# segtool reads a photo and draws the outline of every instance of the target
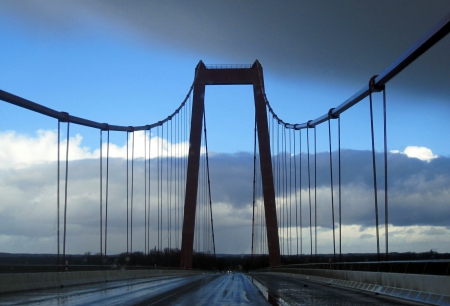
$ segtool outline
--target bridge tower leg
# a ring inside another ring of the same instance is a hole
[[[263,192],[270,266],[276,266],[281,264],[278,229],[276,212],[275,193],[273,178],[269,132],[267,118],[267,113],[264,95],[262,91],[264,87],[261,64],[256,60],[251,68],[209,69],[200,61],[196,69],[196,77],[194,86],[188,164],[186,182],[186,188],[181,251],[180,268],[192,269],[192,261],[194,238],[196,205],[197,197],[201,142],[204,108],[205,85],[219,85],[242,84],[253,85],[255,108],[257,125]]]
[[[194,238],[195,222],[196,206],[198,187],[198,182],[200,159],[201,141],[204,110],[204,105],[205,83],[202,82],[197,78],[194,85],[190,137],[190,141],[187,170],[186,184],[184,214],[182,236],[180,267],[190,269],[192,268],[192,261]],[[205,67],[201,61],[196,69],[196,76],[198,76]]]
[[[264,87],[262,68],[259,62],[257,60],[252,67],[254,71],[254,78],[253,86],[257,127],[260,159],[260,165],[263,189],[264,205],[266,225],[269,256],[269,262],[270,266],[277,266],[281,264],[277,218],[274,183],[272,168],[272,163],[269,132],[267,118],[267,112],[265,100],[262,90]]]

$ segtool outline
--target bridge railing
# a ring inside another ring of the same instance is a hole
[[[339,270],[352,271],[375,272],[393,273],[412,274],[435,275],[450,276],[450,260],[421,260],[419,261],[391,261],[369,262],[352,262],[330,263],[321,263],[299,264],[287,265],[267,268],[258,270],[260,272],[278,272],[281,270],[288,272],[289,270],[300,269],[316,269]]]
[[[245,64],[209,64],[211,65],[206,65],[204,66],[208,69],[238,69],[251,68],[252,66],[253,65]]]
[[[181,270],[177,267],[166,267],[154,265],[155,266],[129,265],[68,265],[66,271],[66,266],[62,265],[38,265],[16,264],[2,264],[0,267],[0,274],[13,273],[39,273],[58,272],[71,271],[69,272],[82,271],[103,271],[126,270],[130,271],[137,270]]]

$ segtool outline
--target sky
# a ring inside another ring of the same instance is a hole
[[[278,116],[288,123],[303,123],[321,116],[340,104],[364,86],[374,74],[379,74],[445,16],[450,12],[449,1],[284,1],[166,1],[162,2],[136,1],[132,3],[121,1],[7,1],[0,1],[0,89],[54,109],[99,122],[128,126],[151,124],[167,117],[180,105],[192,84],[196,65],[201,60],[206,64],[251,64],[257,59],[263,65],[266,95]],[[447,54],[450,47],[450,37],[446,37],[386,85],[387,100],[390,206],[390,250],[395,251],[426,251],[430,249],[450,252],[450,229],[444,219],[449,216],[450,171],[450,145],[445,136],[450,129],[450,62]],[[56,121],[0,101],[0,170],[1,174],[0,221],[0,252],[29,252],[44,253],[55,249],[55,198]],[[249,253],[251,241],[252,161],[254,112],[251,86],[209,86],[206,90],[206,116],[208,124],[208,146],[211,156],[213,210],[218,253]],[[344,176],[343,252],[374,251],[373,207],[368,204],[373,196],[370,166],[370,127],[367,99],[341,115]],[[98,239],[97,185],[91,168],[98,164],[99,148],[98,131],[72,125],[70,160],[79,171],[74,174],[69,196],[72,207],[68,253],[96,252]],[[317,126],[319,175],[318,200],[320,233],[319,252],[330,252],[329,193],[326,177],[327,125]],[[123,252],[123,194],[118,193],[113,215],[111,252]],[[375,142],[379,162],[383,146],[381,95],[375,94]],[[126,134],[112,133],[116,167],[122,170],[126,149]],[[123,190],[123,174],[118,170],[115,184],[118,190]]]

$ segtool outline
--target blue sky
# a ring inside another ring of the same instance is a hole
[[[450,11],[450,3],[446,1],[417,1],[377,2],[345,1],[338,5],[332,1],[313,3],[306,1],[289,1],[282,5],[268,0],[262,5],[255,1],[240,2],[196,1],[189,5],[180,1],[157,3],[140,1],[130,4],[114,1],[33,1],[27,2],[3,1],[0,5],[0,89],[28,99],[54,109],[99,122],[121,125],[145,125],[164,119],[176,109],[185,97],[193,80],[195,67],[200,59],[207,64],[251,64],[257,58],[264,68],[266,94],[277,114],[287,122],[302,123],[320,116],[341,103],[364,86],[372,75],[380,73]],[[409,146],[426,147],[436,155],[450,158],[450,145],[445,136],[450,129],[450,75],[450,63],[447,55],[450,44],[450,36],[446,38],[387,85],[388,117],[388,149],[402,152]],[[250,86],[211,86],[206,88],[206,111],[210,151],[220,153],[253,152],[253,92]],[[342,148],[357,150],[370,150],[369,102],[365,100],[342,115]],[[0,102],[0,132],[12,130],[32,138],[39,129],[56,130],[56,121]],[[71,133],[83,136],[80,146],[88,146],[91,153],[98,148],[98,131],[74,126]],[[381,95],[375,95],[376,148],[382,150]],[[327,124],[317,127],[319,152],[327,150]],[[124,146],[126,136],[114,134],[113,143]]]
[[[200,59],[207,64],[249,64],[258,58],[265,69],[266,90],[269,100],[280,117],[290,123],[302,123],[326,113],[328,109],[338,105],[362,87],[372,75],[380,73],[426,31],[445,15],[445,3],[440,4],[441,11],[429,9],[427,22],[423,22],[425,28],[403,33],[409,39],[399,47],[382,44],[372,51],[375,56],[352,62],[339,59],[343,54],[332,59],[339,66],[360,64],[365,60],[377,63],[363,72],[365,78],[356,78],[350,65],[339,72],[332,65],[327,72],[320,62],[331,61],[323,49],[316,57],[318,68],[307,69],[304,73],[285,68],[286,60],[281,58],[278,66],[272,63],[277,54],[249,53],[246,45],[229,47],[235,52],[224,55],[214,52],[206,42],[203,52],[189,45],[200,39],[193,34],[192,42],[181,41],[178,45],[170,39],[154,38],[152,34],[165,31],[153,28],[142,34],[142,28],[127,19],[119,21],[107,14],[94,18],[98,11],[79,1],[79,9],[63,13],[64,6],[47,1],[35,2],[48,12],[31,16],[19,5],[13,9],[4,4],[1,21],[3,46],[2,51],[2,89],[55,109],[97,121],[123,125],[135,125],[152,123],[164,118],[176,108],[185,96],[192,82],[195,67]],[[440,155],[449,156],[450,147],[440,140],[441,133],[449,127],[444,117],[449,110],[445,94],[440,94],[449,84],[431,72],[424,75],[422,67],[429,62],[448,67],[444,59],[438,61],[437,57],[442,54],[442,49],[421,58],[388,87],[389,147],[401,151],[408,145],[427,146]],[[207,115],[214,124],[209,126],[211,136],[211,150],[221,152],[251,151],[252,104],[251,87],[207,88]],[[368,131],[368,108],[362,106],[342,118],[355,129]],[[346,145],[353,148],[369,148],[364,141],[365,135],[355,136]],[[279,38],[278,44],[292,40],[292,50],[281,44],[280,49],[295,55],[295,47],[300,44],[295,37]],[[435,77],[441,81],[436,91],[422,84]],[[312,23],[307,31],[324,35],[321,28]],[[414,90],[407,92],[404,85],[410,78]],[[315,52],[322,44],[312,45],[304,53]],[[405,20],[415,17],[413,12],[405,11]],[[234,135],[233,144],[224,141],[225,136]],[[448,44],[448,38],[435,48],[444,49]],[[278,42],[272,38],[267,38],[267,45]],[[93,13],[81,15],[81,7]],[[360,26],[370,26],[370,19],[366,24],[359,22]],[[254,29],[248,26],[242,30],[248,32]],[[361,41],[361,49],[365,49],[366,41]],[[205,40],[212,39],[207,32]],[[274,29],[278,34],[283,27]],[[351,46],[358,43],[345,41]],[[301,64],[314,67],[314,63]],[[175,13],[167,19],[178,17]],[[227,37],[233,34],[224,34],[224,41]],[[53,5],[54,11],[48,10]]]

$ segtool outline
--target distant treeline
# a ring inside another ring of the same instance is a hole
[[[175,268],[180,268],[180,249],[166,249],[162,251],[152,250],[148,255],[142,252],[126,253],[115,255],[102,256],[99,254],[92,254],[88,252],[82,255],[65,255],[69,270],[76,266],[102,266],[108,269],[147,268],[156,268],[160,267]],[[224,254],[216,256],[208,253],[194,252],[193,257],[193,269],[226,271],[233,270],[241,270],[246,271],[269,267],[269,259],[268,255],[232,255]],[[0,265],[4,266],[23,265],[58,265],[58,260],[56,254],[18,254],[0,253]],[[396,253],[389,253],[389,261],[405,260],[407,261],[418,260],[450,259],[450,253],[441,253],[431,250],[429,252],[415,253],[416,252]],[[283,265],[311,263],[325,263],[334,262],[334,258],[333,254],[304,255],[302,255],[293,255],[289,256],[283,255],[281,259]],[[342,262],[356,262],[377,261],[377,254],[368,253],[366,254],[342,254]],[[66,265],[62,261],[61,255],[59,265],[64,268]],[[340,262],[338,253],[336,256],[336,262]],[[385,260],[384,253],[380,260]]]

